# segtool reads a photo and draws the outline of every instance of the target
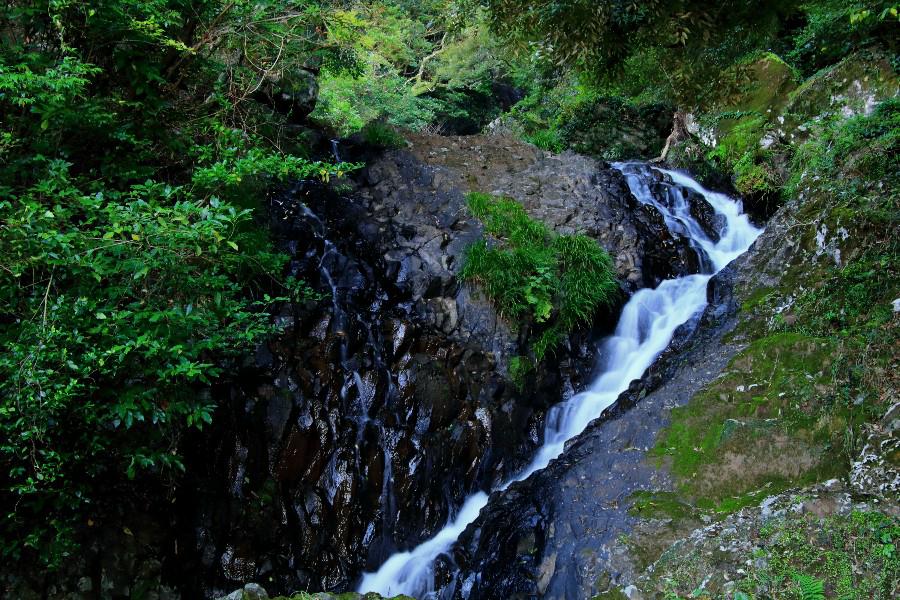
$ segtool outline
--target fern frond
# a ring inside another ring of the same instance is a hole
[[[825,600],[824,589],[824,582],[821,580],[806,574],[799,573],[795,573],[793,577],[800,589],[802,600]]]

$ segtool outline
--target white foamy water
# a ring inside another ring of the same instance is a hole
[[[626,390],[632,381],[639,378],[667,346],[677,328],[706,307],[706,285],[712,276],[749,248],[762,231],[752,225],[742,211],[741,203],[723,194],[708,191],[687,175],[638,163],[622,163],[614,166],[625,174],[630,190],[641,203],[653,205],[661,212],[670,231],[688,238],[692,246],[702,254],[705,273],[663,281],[656,289],[643,289],[635,293],[624,307],[614,334],[605,340],[602,354],[607,360],[601,373],[588,389],[553,407],[548,414],[543,444],[529,466],[499,488],[501,490],[543,468],[562,453],[566,442],[579,434]],[[447,552],[469,523],[475,520],[488,501],[487,493],[478,492],[467,499],[459,511],[439,533],[410,551],[394,554],[374,573],[364,574],[358,592],[377,592],[386,596],[403,594],[419,598],[434,590],[433,562],[441,554]],[[690,212],[690,207],[683,193],[684,187],[702,195],[724,221],[724,229],[718,242],[713,243]],[[654,197],[650,187],[653,177],[652,168],[671,177],[673,185],[663,185],[665,197]]]

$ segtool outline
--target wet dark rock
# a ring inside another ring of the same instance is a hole
[[[461,598],[460,588],[471,587],[471,597],[484,598],[587,598],[607,590],[610,586],[634,576],[633,566],[615,551],[617,537],[640,525],[640,520],[629,513],[633,492],[646,489],[667,490],[673,485],[666,474],[647,459],[647,451],[654,446],[657,433],[667,422],[670,409],[685,403],[694,391],[716,376],[740,347],[722,338],[736,324],[729,292],[731,278],[727,270],[713,278],[714,301],[703,315],[679,328],[668,348],[653,366],[579,436],[570,442],[562,455],[543,470],[495,495],[476,521],[466,529],[451,554],[458,574],[439,591],[440,598]],[[715,326],[698,327],[701,322]]]
[[[528,329],[503,321],[477,287],[460,282],[458,275],[467,246],[482,236],[481,224],[466,213],[465,190],[477,189],[510,195],[523,203],[527,211],[561,233],[583,233],[595,238],[612,253],[624,288],[631,290],[698,269],[695,253],[682,239],[660,237],[667,231],[658,212],[640,212],[619,171],[577,155],[553,156],[514,140],[415,137],[412,151],[389,151],[373,162],[355,183],[355,192],[338,196],[316,183],[303,183],[272,199],[272,226],[292,257],[291,272],[316,287],[323,299],[285,307],[281,319],[291,327],[257,354],[258,360],[235,374],[235,383],[218,391],[221,407],[209,432],[188,443],[190,469],[199,475],[195,485],[181,493],[176,504],[183,555],[171,568],[191,576],[193,596],[223,594],[247,581],[260,581],[274,594],[296,590],[350,590],[363,570],[372,570],[395,551],[412,547],[437,532],[469,493],[491,487],[524,465],[540,442],[545,409],[585,387],[595,365],[595,341],[614,325],[615,314],[598,315],[597,327],[573,332],[556,356],[531,375],[523,394],[507,381],[508,360],[528,343]],[[510,521],[529,513],[536,527],[551,517],[539,503],[506,513]],[[538,550],[552,538],[550,529],[512,546]],[[548,562],[540,580],[552,584]]]
[[[683,229],[679,232],[677,226],[669,227],[665,222],[663,215],[657,207],[649,204],[641,204],[628,195],[632,217],[635,224],[639,239],[648,240],[643,249],[642,273],[644,287],[655,287],[663,280],[711,270],[711,265],[703,263],[705,256],[699,249],[694,247]],[[691,208],[701,202],[706,205],[713,214],[710,220],[716,220],[714,211],[702,197],[698,194],[688,196],[683,187],[673,186],[669,177],[661,172],[656,172],[656,178],[653,184],[654,197],[665,199],[670,206],[677,202],[688,201],[690,197],[697,196]],[[625,167],[626,173],[639,167],[632,164]],[[623,176],[622,184],[627,185]]]
[[[684,189],[686,200],[690,207],[690,214],[695,218],[709,238],[714,242],[718,242],[725,228],[726,224],[724,215],[718,214],[709,202],[699,193],[688,189]]]
[[[318,99],[319,87],[317,75],[307,70],[298,68],[267,77],[260,89],[255,94],[255,99],[269,105],[275,110],[289,117],[292,123],[302,123],[307,116],[314,110]]]
[[[686,238],[673,233],[667,228],[662,214],[656,207],[635,202],[632,210],[637,230],[640,236],[656,240],[655,244],[646,246],[642,264],[642,287],[656,287],[661,281],[688,274],[700,273],[701,267],[701,254],[689,244]]]

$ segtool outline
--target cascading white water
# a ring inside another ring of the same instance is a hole
[[[753,226],[742,212],[741,203],[724,195],[707,190],[688,176],[677,172],[649,167],[640,163],[624,163],[615,165],[625,176],[632,194],[642,203],[653,205],[661,212],[670,231],[687,238],[702,256],[703,273],[663,281],[656,289],[643,289],[634,294],[624,307],[614,334],[605,340],[603,356],[608,357],[604,370],[588,389],[555,406],[548,415],[543,444],[529,466],[498,489],[505,489],[511,482],[523,480],[561,454],[567,441],[579,434],[626,390],[632,381],[641,377],[670,342],[675,330],[706,306],[706,286],[712,276],[749,248],[761,231]],[[484,492],[478,492],[467,499],[456,516],[435,536],[410,551],[398,553],[390,557],[377,572],[365,574],[359,588],[360,592],[377,592],[386,596],[401,594],[420,597],[433,590],[433,563],[436,558],[449,549],[468,524],[475,520],[489,498]],[[719,241],[714,243],[692,215],[682,188],[690,189],[702,195],[725,222]],[[673,184],[664,186],[668,196],[662,202],[654,196],[650,188],[651,168],[668,175]]]

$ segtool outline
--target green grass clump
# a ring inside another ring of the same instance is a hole
[[[523,136],[525,140],[541,149],[557,153],[562,152],[565,148],[565,143],[562,139],[557,129],[549,129],[537,131],[531,134],[527,134]]]
[[[361,131],[364,141],[369,144],[378,148],[387,149],[394,149],[401,148],[406,146],[406,139],[391,126],[381,121],[373,121],[364,127]]]
[[[470,212],[484,223],[486,232],[493,236],[494,241],[480,240],[469,247],[460,276],[463,280],[477,281],[495,304],[503,317],[512,321],[530,321],[541,331],[531,348],[535,361],[539,362],[561,342],[565,335],[575,327],[589,323],[599,308],[611,305],[616,297],[618,288],[612,261],[607,252],[592,239],[583,235],[557,235],[542,223],[529,217],[520,204],[511,199],[472,192],[467,199]],[[518,362],[514,372],[523,377],[529,371],[524,363]]]

